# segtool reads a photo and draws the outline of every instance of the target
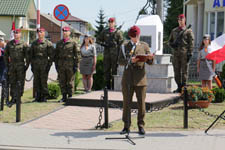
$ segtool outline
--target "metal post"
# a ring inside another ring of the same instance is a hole
[[[188,87],[184,86],[184,128],[187,129],[188,127],[188,108],[187,104],[188,98],[187,88]]]
[[[18,89],[17,87],[17,91],[16,95],[17,93],[16,98],[16,122],[20,122],[21,120],[21,87],[22,89],[21,84],[18,80],[18,86],[17,84]]]
[[[104,114],[105,120],[104,127],[107,128],[108,128],[109,124],[108,126],[108,90],[105,86],[104,93]]]
[[[16,101],[16,122],[20,122],[21,120],[21,99],[19,96]]]
[[[0,111],[3,111],[4,109],[4,96],[2,95],[4,95],[3,91],[4,93],[3,87],[2,85],[1,94],[1,106]]]
[[[63,39],[63,35],[62,28],[62,20],[61,23],[61,27],[60,31],[61,35],[61,39]]]

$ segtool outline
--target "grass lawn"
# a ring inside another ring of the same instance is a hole
[[[62,98],[61,94],[57,99],[52,99],[47,101],[49,102],[45,103],[40,103],[34,102],[36,103],[31,102],[34,100],[33,95],[33,89],[30,89],[25,91],[22,98],[21,97],[22,102],[21,109],[21,123],[25,122],[38,117],[46,114],[52,111],[64,106],[62,103],[60,103],[56,102]],[[4,109],[4,111],[0,111],[0,122],[7,123],[15,123],[16,121],[16,105],[14,105],[10,108],[8,108],[5,104]],[[85,93],[81,90],[79,90],[80,89],[83,87],[81,80],[81,75],[79,75],[79,79],[80,81],[78,85],[78,92],[77,90],[75,93],[75,95]]]
[[[184,103],[180,102],[179,103],[171,106],[160,111],[156,112],[148,113],[146,114],[145,123],[145,128],[148,132],[149,131],[178,130],[184,130],[183,127],[183,104]],[[189,129],[187,130],[203,130],[207,129],[210,124],[216,119],[208,116],[207,116],[201,112],[197,109],[190,109],[189,112],[189,119],[188,121],[189,125]],[[225,102],[223,103],[219,103],[215,104],[215,103],[210,104],[209,108],[205,109],[205,111],[207,111],[213,114],[218,115],[224,111],[225,107]],[[120,131],[123,127],[123,123],[121,120],[117,121],[112,122],[112,127],[107,131]],[[131,130],[134,130],[132,131],[138,130],[137,127],[137,115],[134,114],[132,117],[132,121]],[[225,129],[225,122],[224,120],[220,120],[217,122],[219,122],[216,126],[217,130],[218,129],[220,128]]]

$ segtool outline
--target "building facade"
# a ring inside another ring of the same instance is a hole
[[[225,24],[225,14],[224,16],[225,10],[225,0],[185,0],[184,3],[184,12],[187,18],[187,25],[191,24],[192,25],[192,29],[195,36],[195,43],[196,49],[199,47],[202,41],[204,33],[205,34],[209,34],[212,40],[223,34],[224,34]],[[223,62],[217,65],[217,69],[218,71],[222,71],[222,65],[225,63]]]
[[[22,32],[22,40],[28,43],[29,43],[36,37],[35,33],[36,29],[36,9],[35,5],[34,0],[22,0],[18,1],[12,0],[0,0],[0,21],[1,25],[0,26],[0,30],[5,33],[5,38],[7,41],[10,40],[11,31],[13,20],[15,23],[15,27],[17,28],[21,28]]]
[[[54,44],[56,44],[61,38],[61,22],[57,20],[56,20],[54,16],[50,14],[47,14],[41,13],[40,19],[41,25],[42,28],[43,26],[46,30],[47,35],[46,35],[49,40]],[[78,39],[81,34],[82,36],[82,33],[75,29],[70,25],[63,21],[62,23],[62,27],[66,26],[70,26],[75,33],[78,37]]]

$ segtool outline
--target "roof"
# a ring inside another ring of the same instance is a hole
[[[29,4],[30,4],[31,0],[0,0],[0,16],[15,16],[13,15],[18,16],[25,17],[27,13]]]
[[[61,26],[61,22],[56,19],[55,18],[53,15],[49,14],[40,13],[42,14],[40,15],[44,17],[58,26]],[[63,20],[62,23],[62,27],[66,26],[70,26],[70,28],[74,30],[74,32],[79,34],[82,35],[84,34],[75,29],[71,26],[65,22]]]
[[[79,22],[88,23],[88,22],[74,16],[73,16],[70,14],[68,18],[67,17],[66,22]]]
[[[0,36],[5,36],[5,32],[4,34],[0,29]]]

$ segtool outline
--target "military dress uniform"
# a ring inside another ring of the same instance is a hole
[[[130,128],[131,122],[131,106],[132,98],[135,91],[137,99],[138,105],[138,113],[137,120],[138,127],[142,127],[143,128],[145,124],[144,120],[146,108],[145,105],[146,92],[147,86],[147,79],[145,69],[145,62],[141,62],[131,63],[129,65],[129,58],[137,55],[150,54],[150,49],[147,43],[143,42],[139,42],[135,44],[130,41],[129,42],[122,45],[122,50],[120,51],[119,60],[119,65],[120,65],[124,66],[124,70],[122,79],[122,83],[123,105],[123,115],[122,119],[124,123],[124,127],[128,129]],[[149,59],[146,63],[150,65],[151,65],[153,61]],[[131,50],[134,49],[132,56],[130,56]],[[135,46],[136,48],[133,47]]]
[[[80,55],[76,42],[74,40],[70,39],[66,41],[62,39],[57,43],[55,51],[55,62],[56,68],[58,72],[58,77],[62,94],[63,94],[63,100],[67,99],[67,96],[71,97],[73,92],[74,79],[74,75],[77,70],[79,61]]]
[[[38,102],[42,101],[46,101],[46,97],[48,96],[48,87],[47,83],[48,77],[48,73],[52,64],[53,60],[53,48],[54,50],[52,43],[46,39],[45,39],[42,41],[38,39],[32,43],[30,50],[30,56],[32,71],[34,74],[34,81],[35,97],[35,101],[39,101]]]
[[[10,94],[12,98],[12,101],[15,102],[16,95],[17,96],[18,96],[17,94],[23,95],[25,79],[26,71],[29,66],[29,54],[28,49],[29,51],[27,44],[21,41],[11,40],[11,41],[7,43],[5,50],[4,56],[4,60],[5,64],[8,69],[8,76],[10,87]],[[18,89],[20,93],[17,93]],[[18,88],[18,84],[19,82],[19,86]]]
[[[188,63],[190,58],[191,58],[194,45],[194,37],[193,33],[191,29],[176,27],[177,28],[173,29],[170,35],[169,42],[170,47],[174,48],[173,49],[173,59],[172,63],[174,68],[175,80],[178,86],[178,90],[180,93],[182,86],[183,86],[186,84],[188,76]],[[178,37],[180,41],[179,44],[180,45],[174,45],[174,43],[177,38]]]
[[[104,68],[104,78],[108,89],[113,89],[113,75],[116,75],[117,73],[117,68],[118,54],[120,47],[123,42],[123,36],[121,31],[116,29],[113,31],[112,31],[108,28],[104,30],[103,30],[97,39],[97,43],[102,44],[100,45],[104,46],[103,64]]]

